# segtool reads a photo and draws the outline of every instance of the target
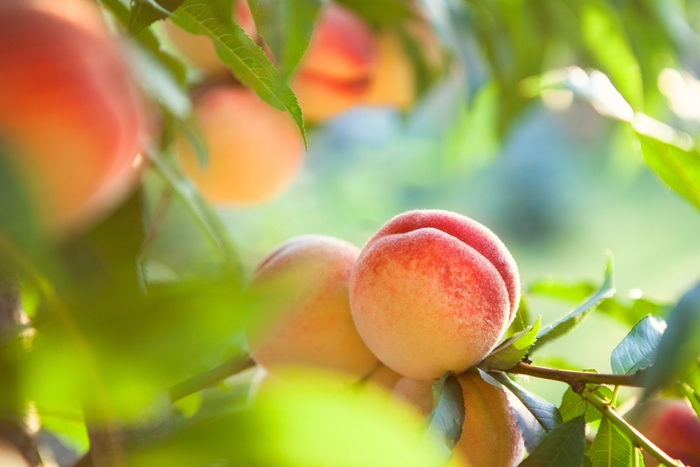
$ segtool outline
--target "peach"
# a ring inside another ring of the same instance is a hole
[[[209,72],[222,72],[229,68],[218,57],[214,46],[210,38],[206,36],[193,34],[186,31],[173,23],[169,20],[165,20],[163,23],[165,33],[178,51],[188,60],[194,65]],[[233,6],[233,16],[235,21],[253,41],[257,40],[258,35],[252,14],[246,0],[236,0]]]
[[[653,443],[673,458],[681,460],[687,467],[700,467],[700,422],[694,410],[683,400],[662,399],[646,403],[632,410],[627,418]],[[647,466],[659,465],[657,461],[645,453],[644,459]]]
[[[342,240],[322,235],[303,235],[291,239],[279,246],[258,265],[253,274],[250,287],[252,292],[276,297],[260,325],[248,330],[247,334],[250,353],[254,360],[274,375],[286,367],[313,367],[345,373],[348,380],[359,381],[377,367],[378,360],[367,348],[355,330],[348,303],[348,282],[352,268],[359,253],[359,248]]]
[[[376,48],[373,36],[367,25],[353,13],[341,6],[329,2],[323,9],[319,16],[314,34],[293,78],[291,84],[296,93],[306,121],[311,122],[323,121],[336,115],[359,103],[371,84],[374,75],[376,63]]]
[[[362,100],[362,105],[389,107],[407,111],[413,104],[415,99],[415,76],[413,66],[405,51],[400,38],[395,31],[388,30],[380,33],[377,39],[378,49],[378,61],[375,74],[369,87]]]
[[[14,445],[0,438],[0,464],[4,467],[29,467],[30,464],[27,461]]]
[[[467,217],[451,212],[436,210],[415,210],[396,216],[381,228],[362,249],[350,281],[350,301],[353,319],[360,335],[372,352],[385,364],[400,374],[416,379],[436,379],[447,371],[462,372],[481,361],[496,345],[514,317],[519,302],[520,288],[516,264],[503,243],[487,228]]]
[[[176,148],[182,168],[198,187],[204,197],[214,204],[252,205],[267,201],[276,196],[289,185],[300,168],[303,157],[303,141],[298,129],[290,117],[284,112],[274,109],[264,102],[253,92],[247,88],[227,86],[218,86],[206,91],[195,104],[195,109],[209,152],[208,164],[201,166],[190,143],[182,135],[177,139]]]
[[[119,47],[109,35],[95,6],[86,2],[73,1],[57,7],[54,2],[25,2],[11,0],[0,3],[0,55],[3,59],[0,74],[0,134],[13,150],[13,160],[25,176],[47,227],[58,234],[74,230],[94,221],[121,200],[134,185],[139,173],[133,166],[141,146],[145,125],[144,109]]]
[[[462,389],[465,411],[465,418],[460,439],[454,449],[454,456],[449,466],[465,465],[473,466],[515,467],[521,459],[524,452],[524,444],[504,390],[491,385],[482,379],[478,373],[470,371],[456,376]],[[423,419],[433,410],[432,381],[424,381],[402,378],[397,384],[392,394],[392,399],[406,402],[415,408]]]

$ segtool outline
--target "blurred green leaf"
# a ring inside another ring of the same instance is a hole
[[[611,297],[615,292],[615,288],[613,284],[613,266],[612,257],[609,257],[607,262],[604,281],[600,288],[580,306],[563,318],[541,330],[537,336],[537,340],[530,349],[530,353],[533,353],[543,345],[567,334],[575,329],[603,299]]]
[[[199,467],[210,464],[276,467],[326,467],[330,466],[365,467],[427,467],[444,465],[433,443],[416,443],[415,425],[411,414],[386,403],[385,397],[372,393],[358,397],[354,391],[344,391],[338,388],[336,381],[304,375],[299,379],[284,383],[272,383],[262,390],[253,406],[247,410],[230,411],[223,400],[219,411],[212,410],[208,413],[220,415],[196,416],[184,422],[176,435],[156,446],[132,454],[129,465],[135,467],[153,467],[167,465],[182,467]]]
[[[364,0],[336,0],[336,2],[349,8],[365,19],[367,22],[376,27],[398,24],[412,17],[413,13],[410,6],[407,2],[400,0],[375,0],[371,2]]]
[[[132,0],[130,12],[129,29],[131,33],[135,35],[147,28],[153,23],[166,18],[178,8],[182,4],[184,0]]]
[[[700,285],[697,285],[684,295],[671,312],[667,321],[668,326],[660,340],[654,364],[649,370],[646,382],[645,397],[651,395],[654,391],[671,382],[688,368],[700,355]]]
[[[698,390],[694,389],[686,383],[680,383],[679,388],[683,394],[689,401],[699,419],[700,419],[700,393],[698,393]]]
[[[301,59],[308,46],[314,30],[314,25],[322,4],[323,0],[248,0],[257,28],[274,55],[280,67],[282,77],[285,81],[290,77]]]
[[[613,351],[611,355],[611,367],[614,374],[631,374],[644,367],[651,365],[654,360],[658,346],[666,326],[665,322],[656,319],[649,315],[638,322],[627,335]]]
[[[260,47],[247,36],[243,29],[232,21],[230,13],[225,16],[221,14],[220,7],[215,0],[185,0],[171,19],[174,23],[191,33],[210,37],[221,60],[227,65],[240,81],[258,94],[262,99],[275,108],[288,111],[297,125],[306,145],[306,136],[301,109],[293,92]]]
[[[511,391],[533,415],[541,426],[548,432],[553,431],[562,424],[562,417],[557,407],[529,392],[515,383],[503,373],[494,373],[490,374],[493,378]]]
[[[582,416],[568,421],[547,435],[537,447],[520,465],[520,467],[575,467],[582,466],[584,461],[585,441],[585,421]]]
[[[628,467],[633,465],[633,456],[635,455],[632,444],[628,438],[615,426],[607,419],[603,419],[601,423],[596,436],[588,452],[588,455],[592,462],[592,467]]]
[[[663,141],[641,134],[640,140],[644,157],[650,167],[655,170],[662,180],[700,210],[700,155],[693,147],[692,151],[688,146],[684,149],[668,142]]]
[[[562,397],[562,401],[559,409],[564,421],[568,421],[574,418],[579,417],[584,415],[587,423],[593,422],[601,419],[601,413],[593,406],[584,400],[569,386]],[[596,395],[603,399],[612,400],[613,392],[609,387],[603,386],[587,385]],[[596,372],[592,370],[585,370],[587,371]]]
[[[528,328],[528,324],[530,321],[530,316],[529,307],[524,296],[525,295],[521,295],[519,305],[515,316],[513,321],[509,327],[505,335],[511,336],[524,330]]]
[[[440,447],[446,459],[450,458],[452,451],[461,437],[465,414],[464,400],[460,383],[453,374],[447,373],[433,384],[433,393],[436,404],[426,421],[427,430],[426,437],[432,442],[436,439],[441,441]]]
[[[526,356],[531,346],[535,343],[540,327],[541,317],[538,317],[534,324],[526,329],[516,334],[498,347],[478,366],[485,371],[494,370],[508,370],[512,368]]]
[[[83,420],[82,413],[78,412],[70,413],[54,413],[41,407],[37,407],[37,412],[41,423],[42,429],[47,430],[58,437],[65,445],[73,449],[80,455],[84,454],[88,450],[89,442],[87,431]]]
[[[601,69],[608,75],[624,97],[636,109],[640,109],[643,104],[643,89],[642,80],[637,60],[630,48],[616,13],[605,1],[587,1],[581,3],[581,24],[584,40],[588,49],[601,65]]]

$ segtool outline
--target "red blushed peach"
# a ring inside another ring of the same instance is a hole
[[[348,301],[348,280],[359,251],[357,247],[339,239],[322,235],[303,235],[292,239],[281,245],[259,264],[253,274],[250,288],[252,292],[274,297],[271,307],[261,324],[247,332],[250,353],[254,360],[274,375],[289,367],[317,367],[347,374],[350,381],[358,381],[374,370],[378,364],[376,357],[369,351],[357,333],[351,317]]]
[[[178,51],[195,66],[212,73],[225,71],[229,68],[218,57],[216,51],[211,39],[207,36],[192,34],[177,26],[169,20],[165,20],[163,23],[165,33]],[[233,7],[234,20],[245,32],[253,41],[257,40],[258,35],[252,14],[246,0],[236,0]]]
[[[315,122],[330,118],[359,103],[369,87],[373,78],[376,64],[376,48],[372,34],[367,25],[353,13],[343,7],[329,2],[320,14],[313,37],[292,81],[291,85],[297,95],[306,121]]]
[[[51,2],[24,2],[11,0],[0,3],[0,55],[2,62],[0,73],[0,137],[7,140],[16,155],[17,164],[26,177],[48,228],[61,233],[79,228],[102,215],[122,198],[137,180],[138,172],[132,165],[138,153],[144,134],[145,120],[143,107],[117,43],[108,34],[94,5],[80,1],[68,2],[60,7]]]
[[[514,317],[519,301],[520,289],[517,268],[511,255],[499,239],[484,226],[462,215],[440,210],[418,210],[401,214],[387,223],[365,245],[354,269],[350,284],[350,301],[353,318],[360,335],[373,353],[385,364],[400,374],[417,379],[436,379],[447,371],[461,372],[481,361],[496,345]]]
[[[183,169],[209,201],[215,204],[250,205],[265,202],[276,196],[291,182],[301,166],[303,155],[303,141],[295,124],[287,114],[271,107],[250,90],[242,87],[220,86],[209,90],[196,102],[195,109],[209,152],[209,160],[205,166],[201,166],[192,147],[183,135],[178,138],[176,148]]]
[[[684,400],[663,399],[646,403],[634,409],[629,415],[630,420],[648,439],[672,458],[681,460],[687,467],[700,467],[700,422],[696,413]],[[647,466],[656,466],[660,463],[645,453],[644,459]]]
[[[460,439],[454,449],[454,456],[448,467],[467,466],[514,467],[519,463],[524,452],[524,444],[504,390],[493,386],[485,381],[475,372],[470,371],[456,376],[462,389],[465,411],[465,418]],[[421,381],[403,377],[397,384],[392,394],[392,399],[406,402],[415,408],[423,420],[432,410],[434,405],[432,388],[433,381]]]

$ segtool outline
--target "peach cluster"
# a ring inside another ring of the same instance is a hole
[[[166,20],[164,29],[173,44],[190,62],[209,75],[195,97],[196,115],[202,127],[203,136],[209,147],[209,164],[199,163],[183,136],[176,148],[182,167],[209,201],[218,205],[252,205],[269,201],[289,185],[300,168],[303,151],[300,139],[291,135],[289,129],[294,127],[292,119],[273,110],[265,111],[250,91],[233,82],[222,85],[227,68],[218,58],[214,46],[209,38],[188,33]],[[395,30],[373,31],[365,21],[350,10],[331,1],[321,8],[312,38],[304,55],[290,79],[290,85],[295,92],[307,123],[322,122],[358,105],[383,106],[406,110],[412,105],[415,98],[414,69]],[[254,41],[258,41],[274,62],[274,58],[259,34],[246,0],[235,0],[232,13],[233,19]],[[259,118],[250,117],[251,112]]]
[[[98,10],[92,3],[81,0],[66,0],[61,2],[8,0],[0,3],[0,56],[3,62],[0,77],[0,139],[9,147],[10,161],[27,179],[46,228],[61,234],[78,228],[101,216],[118,202],[134,184],[139,172],[135,167],[145,131],[145,111],[119,46],[109,35]]]
[[[250,290],[276,298],[261,324],[247,332],[252,358],[272,374],[291,366],[321,367],[342,373],[346,381],[374,381],[394,391],[394,399],[408,401],[424,416],[433,408],[432,383],[446,372],[458,374],[467,413],[454,464],[505,466],[515,466],[523,453],[523,443],[503,389],[487,383],[471,368],[485,358],[500,340],[515,314],[520,295],[519,276],[514,260],[500,240],[482,225],[462,215],[440,210],[418,210],[404,213],[390,220],[360,250],[344,241],[321,235],[309,235],[293,238],[269,254],[254,270]]]

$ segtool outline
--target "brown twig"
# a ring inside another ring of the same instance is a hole
[[[619,375],[611,374],[602,374],[589,372],[565,370],[542,367],[520,362],[514,367],[506,371],[507,373],[525,375],[561,382],[568,384],[578,393],[585,384],[606,384],[614,386],[622,386],[643,387],[643,382],[644,370],[640,370],[632,374]]]

